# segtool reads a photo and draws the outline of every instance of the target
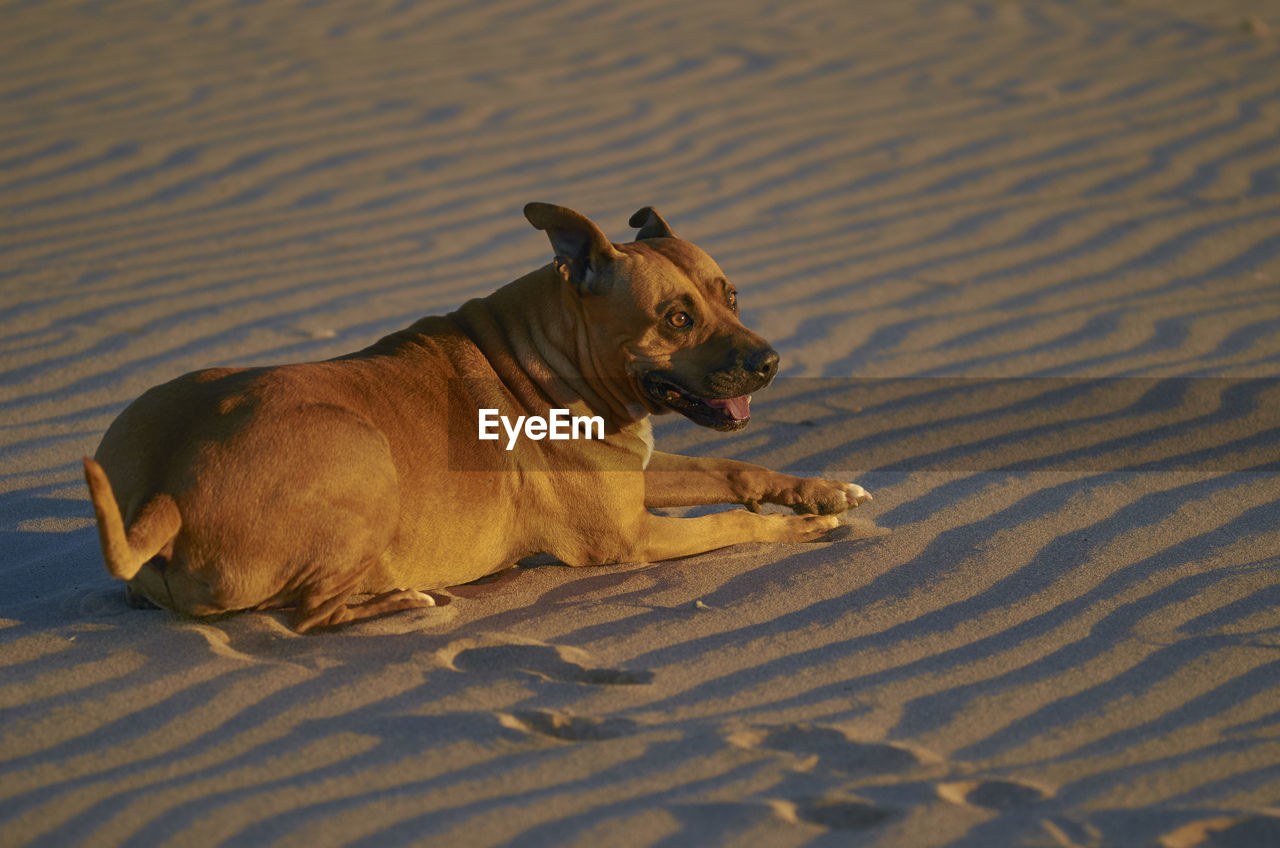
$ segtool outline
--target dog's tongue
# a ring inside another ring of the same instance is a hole
[[[739,397],[723,399],[704,399],[707,405],[717,409],[725,409],[734,420],[744,420],[750,417],[750,411],[749,407],[750,397],[745,395]]]

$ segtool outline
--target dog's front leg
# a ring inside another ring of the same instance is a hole
[[[754,512],[759,510],[762,503],[774,503],[790,507],[797,513],[837,514],[872,499],[871,495],[858,485],[835,480],[796,477],[737,460],[689,457],[654,451],[644,473],[646,507],[666,507],[737,503],[745,505]]]
[[[831,515],[816,515],[756,514],[739,509],[691,518],[682,518],[645,514],[639,539],[635,546],[619,559],[625,561],[652,562],[694,555],[744,542],[805,542],[818,540],[838,525],[838,519]]]

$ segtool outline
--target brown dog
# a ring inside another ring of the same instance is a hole
[[[653,451],[649,414],[673,410],[706,427],[735,431],[748,423],[750,393],[768,385],[778,368],[775,350],[740,323],[734,288],[710,256],[675,235],[653,208],[641,209],[629,222],[640,230],[634,243],[612,244],[590,220],[567,208],[531,202],[524,215],[550,236],[555,261],[444,317],[427,317],[357,353],[322,362],[265,368],[201,370],[152,389],[122,411],[85,467],[107,569],[138,595],[161,607],[197,616],[247,609],[294,607],[291,623],[298,632],[434,603],[422,590],[466,583],[540,552],[572,565],[664,560],[749,541],[796,542],[816,539],[837,525],[836,514],[871,497],[855,484],[790,476],[737,461],[685,457]],[[655,515],[646,508],[738,502],[750,508],[685,519]],[[584,423],[576,439],[554,438],[556,409]],[[805,515],[757,514],[761,502],[784,504]],[[374,597],[349,605],[353,593]]]

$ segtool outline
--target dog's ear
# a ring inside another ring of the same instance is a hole
[[[598,293],[598,283],[605,265],[622,255],[594,223],[576,211],[552,204],[533,202],[524,206],[524,214],[534,227],[546,231],[555,253],[557,270],[584,293]]]
[[[646,206],[633,214],[629,220],[629,226],[640,228],[635,239],[640,240],[659,237],[668,238],[673,238],[677,237],[663,217],[652,207]]]

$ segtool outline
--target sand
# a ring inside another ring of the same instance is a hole
[[[492,845],[1261,846],[1280,840],[1280,11],[1258,2],[589,3],[49,2],[0,8],[0,843],[7,845]],[[715,257],[739,286],[746,321],[777,345],[784,369],[746,431],[729,437],[663,418],[660,446],[858,481],[876,494],[830,541],[805,545],[744,545],[676,562],[583,569],[527,567],[441,595],[443,605],[299,638],[273,613],[200,621],[129,608],[102,566],[78,464],[122,407],[148,387],[198,367],[324,359],[493,289],[549,259],[547,242],[519,213],[529,199],[571,205],[625,241],[629,213],[650,203]]]

